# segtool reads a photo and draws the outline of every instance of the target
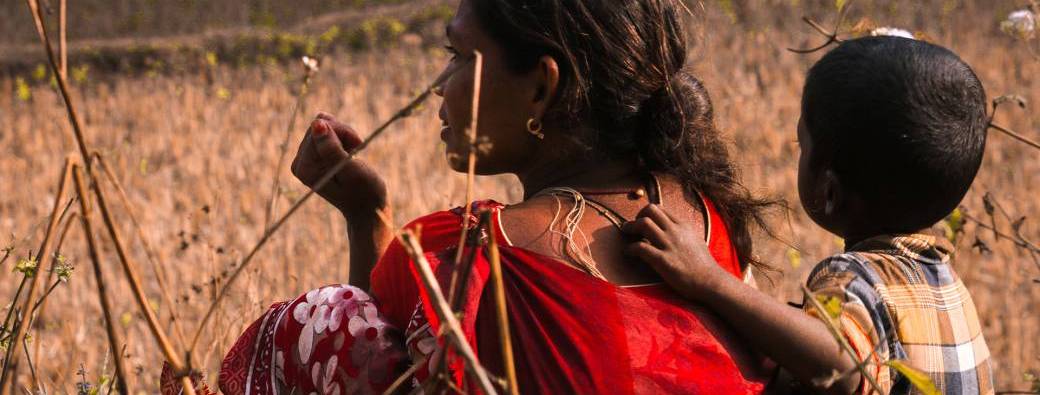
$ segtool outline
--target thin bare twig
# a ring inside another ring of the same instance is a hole
[[[1025,99],[1017,95],[1003,95],[997,97],[992,100],[991,111],[988,117],[988,126],[1036,149],[1040,149],[1040,143],[1032,140],[1015,131],[995,123],[994,120],[997,113],[1002,104],[1011,102],[1016,104],[1020,108],[1026,108],[1026,103]]]
[[[802,20],[819,33],[826,37],[826,41],[816,47],[800,49],[796,48],[787,48],[789,51],[802,54],[812,53],[820,50],[832,44],[839,44],[845,40],[839,38],[839,30],[847,15],[847,11],[850,7],[852,0],[848,0],[839,8],[834,28],[829,32],[820,24],[808,17],[803,17]]]
[[[279,157],[275,165],[275,174],[272,186],[271,194],[268,203],[268,209],[265,217],[264,228],[266,229],[270,224],[275,215],[278,198],[280,195],[281,170],[284,166],[287,156],[290,140],[295,128],[295,124],[299,111],[303,108],[306,96],[309,92],[309,89],[312,78],[317,71],[317,67],[313,67],[305,62],[304,66],[305,72],[300,85],[300,90],[293,105],[288,122],[286,126],[285,136],[280,147]],[[320,57],[313,60],[320,65]]]
[[[505,295],[503,276],[496,232],[492,230],[488,231],[489,237],[488,249],[492,284],[494,285],[494,294],[496,310],[497,323],[499,327],[499,335],[508,393],[512,395],[518,395],[518,383],[515,368],[509,323],[508,312]],[[483,212],[484,222],[490,224],[490,211]]]
[[[36,274],[24,274],[29,277],[27,294],[22,305],[22,313],[30,312],[36,296],[39,276],[39,268],[46,267],[46,260],[52,255],[47,253],[54,235],[57,230],[60,211],[72,170],[73,162],[70,157],[66,157],[65,164],[60,176],[57,192],[50,217],[41,246],[37,251],[38,262]],[[17,349],[23,340],[29,329],[29,319],[25,317],[15,325],[15,330],[5,357],[2,372],[0,376],[0,391],[10,387],[6,385],[13,374],[9,368],[16,366],[18,357]]]
[[[169,290],[167,275],[165,271],[166,266],[148,240],[136,214],[136,209],[129,199],[127,194],[102,155],[95,150],[92,154],[93,163],[97,163],[110,183],[116,190],[126,212],[129,217],[137,235],[143,246],[154,276],[160,289],[160,293],[163,298],[163,303],[167,305],[174,332],[178,339],[179,344],[183,347],[186,341],[183,329],[177,316],[174,302]]]
[[[421,246],[416,236],[411,231],[407,230],[400,234],[402,245],[412,260],[419,274],[419,278],[422,284],[431,300],[431,306],[439,318],[441,325],[445,330],[445,334],[461,355],[465,361],[466,369],[485,394],[493,395],[498,394],[469,344],[459,323],[452,311],[428,262],[425,257]]]
[[[176,353],[172,349],[162,330],[157,324],[153,313],[146,302],[132,264],[128,259],[122,246],[100,187],[95,183],[94,191],[106,226],[119,254],[126,273],[133,289],[139,306],[147,319],[154,338],[163,350],[167,359],[177,372],[182,372],[187,370]],[[32,15],[42,45],[64,102],[69,121],[72,125],[77,144],[83,163],[90,164],[89,150],[84,137],[83,128],[68,90],[67,83],[55,54],[43,21],[43,14],[37,0],[25,0]],[[186,373],[181,380],[184,393],[188,395],[195,395],[195,389]],[[9,386],[5,385],[7,377],[6,373],[0,380],[0,391],[8,391]],[[96,181],[91,168],[88,164],[84,169],[89,180]]]
[[[457,293],[458,273],[470,224],[470,218],[472,214],[473,186],[475,180],[476,148],[482,73],[482,53],[475,50],[473,55],[474,63],[473,84],[471,100],[471,114],[470,123],[466,131],[467,141],[467,159],[466,192],[460,232],[454,262],[454,268],[451,279],[449,291],[448,300],[454,301]]]
[[[24,338],[22,342],[22,346],[26,359],[28,367],[29,365],[33,386],[33,387],[38,389],[41,388],[37,374],[37,371],[30,354],[28,347],[28,338]],[[31,395],[32,391],[27,391]],[[12,347],[16,347],[13,344]]]
[[[61,78],[67,79],[68,74],[67,71],[68,67],[66,23],[67,21],[66,14],[67,16],[67,0],[60,0],[59,5],[59,45],[58,50],[60,63],[59,64],[59,69],[61,74]]]
[[[95,183],[93,191],[102,215],[103,222],[114,246],[125,276],[130,284],[134,299],[143,315],[153,339],[158,345],[173,369],[179,375],[185,375],[181,378],[185,393],[194,394],[194,388],[189,376],[190,367],[184,362],[176,351],[165,332],[162,328],[155,313],[150,306],[138,275],[136,265],[126,250],[118,229],[112,217],[103,189],[99,183]]]
[[[413,365],[400,375],[398,377],[383,393],[383,395],[391,395],[406,382],[408,378],[412,376],[417,370],[425,364],[429,357],[424,357],[419,362],[411,364]]]
[[[305,98],[308,92],[312,77],[317,70],[317,66],[313,67],[304,58],[304,64],[305,74],[301,81],[300,91],[297,96],[290,115],[289,120],[286,126],[285,136],[281,145],[279,156],[275,164],[274,175],[274,179],[272,185],[263,227],[265,229],[269,226],[276,213],[278,200],[280,196],[282,169],[286,160],[290,141],[294,129],[297,116],[304,104]],[[289,260],[285,260],[284,269],[284,278],[289,279],[295,279],[291,274],[292,262]],[[312,60],[317,64],[318,60]]]
[[[195,349],[203,331],[235,282],[257,253],[273,235],[308,200],[319,190],[331,181],[337,173],[350,163],[356,155],[364,150],[375,139],[385,132],[390,125],[399,120],[411,115],[432,92],[435,88],[439,87],[466,63],[459,63],[456,67],[446,71],[442,74],[430,85],[410,102],[378,127],[360,144],[348,153],[348,156],[332,167],[301,197],[277,220],[270,225],[258,241],[229,277],[201,321],[188,348],[188,355]]]
[[[121,343],[115,325],[105,279],[101,267],[101,253],[93,230],[92,219],[92,212],[90,206],[90,198],[86,191],[86,186],[78,166],[74,170],[74,178],[78,195],[80,199],[81,220],[87,243],[98,293],[99,301],[102,309],[109,345],[112,350],[118,350]],[[129,393],[126,371],[121,355],[117,355],[114,362],[118,381],[118,391],[123,394]]]
[[[834,339],[838,342],[842,350],[849,355],[858,370],[871,386],[872,390],[881,395],[887,394],[876,380],[876,378],[868,373],[865,367],[858,358],[848,341],[841,332],[838,326],[822,304],[815,298],[815,294],[811,291],[803,284],[801,287],[804,297],[812,306],[820,316],[822,322],[824,323]]]

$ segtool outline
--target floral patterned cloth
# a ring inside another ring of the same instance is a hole
[[[374,300],[364,291],[348,285],[332,285],[312,290],[291,301],[274,304],[246,330],[226,356],[220,373],[219,388],[226,395],[287,393],[298,394],[379,394],[389,387],[401,369],[406,357],[400,331],[388,323],[380,314]],[[179,394],[180,389],[167,369],[163,377],[163,395]]]

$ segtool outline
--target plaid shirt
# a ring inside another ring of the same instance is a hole
[[[929,375],[940,391],[945,394],[993,394],[989,351],[983,337],[975,306],[969,293],[950,265],[952,246],[945,238],[922,234],[875,237],[857,244],[843,253],[828,258],[818,264],[809,277],[807,287],[817,295],[835,297],[844,303],[840,320],[842,331],[861,360],[871,359],[867,368],[881,386],[894,394],[917,393],[908,379],[883,363],[890,359],[898,359]],[[860,386],[863,393],[871,392],[871,387],[864,379]],[[807,311],[815,315],[815,310],[805,304]]]

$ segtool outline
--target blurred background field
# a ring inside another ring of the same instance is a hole
[[[241,1],[69,0],[70,79],[90,143],[105,154],[137,208],[147,239],[155,246],[174,294],[174,306],[163,305],[153,271],[121,208],[116,212],[144,275],[149,296],[166,324],[172,308],[190,335],[235,262],[260,238],[276,172],[281,172],[278,207],[283,211],[306,190],[277,161],[303,70],[299,57],[321,51],[326,54],[288,144],[291,156],[312,113],[326,110],[366,133],[393,113],[436,76],[447,59],[440,34],[456,3],[441,0]],[[835,13],[834,0],[707,0],[689,3],[694,14],[690,69],[704,80],[715,101],[718,125],[728,133],[748,186],[758,193],[783,197],[794,207],[789,219],[775,218],[776,229],[797,248],[760,236],[757,253],[779,271],[759,281],[779,298],[798,301],[797,287],[816,260],[840,250],[841,242],[813,225],[799,208],[795,185],[798,149],[794,139],[804,72],[820,54],[797,55],[785,48],[814,46],[824,40],[799,19],[808,15],[830,27]],[[0,2],[0,247],[13,247],[12,256],[23,257],[40,242],[64,158],[75,150],[70,129],[23,1]],[[999,31],[1000,20],[1025,4],[1019,0],[855,1],[845,30],[861,23],[905,28],[954,50],[975,68],[991,97],[1014,92],[1029,100],[1024,109],[1004,107],[996,120],[1035,140],[1040,138],[1040,62],[1022,44]],[[318,286],[345,280],[348,264],[343,219],[315,198],[269,243],[204,335],[194,363],[213,378],[222,355],[242,329],[269,304]],[[1040,270],[1028,254],[969,222],[958,238],[957,269],[974,296],[994,360],[998,390],[1030,390],[1040,367]],[[54,393],[73,392],[82,379],[96,384],[113,370],[81,230],[75,225],[61,251],[77,268],[70,281],[56,288],[35,327],[30,347],[41,381]],[[447,169],[438,137],[435,99],[413,116],[398,124],[362,155],[390,180],[397,223],[463,203],[464,177]],[[987,219],[982,198],[988,192],[1013,219],[1024,216],[1023,236],[1040,240],[1040,159],[1040,151],[992,132],[979,178],[963,203],[966,214]],[[112,250],[102,252],[126,346],[134,392],[156,393],[161,357],[134,306]],[[477,195],[515,203],[522,194],[513,177],[480,177]],[[20,274],[12,272],[13,258],[0,269],[0,295],[12,295]],[[998,214],[997,226],[1010,231],[1013,222]]]

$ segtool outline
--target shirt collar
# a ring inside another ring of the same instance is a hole
[[[945,237],[937,235],[935,230],[928,229],[916,233],[904,234],[886,234],[873,237],[860,242],[846,249],[850,252],[882,252],[894,255],[904,256],[919,262],[930,264],[945,264],[949,263],[953,249],[952,245]]]

